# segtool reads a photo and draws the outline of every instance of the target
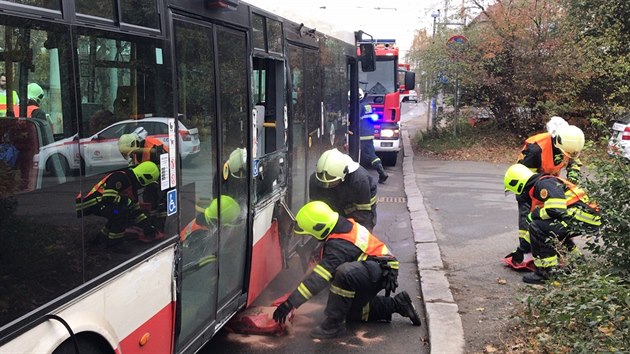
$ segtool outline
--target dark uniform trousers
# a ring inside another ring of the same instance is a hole
[[[579,221],[573,218],[564,221],[553,219],[542,220],[538,219],[531,221],[529,229],[531,242],[532,252],[534,256],[543,259],[557,255],[554,245],[554,240],[559,240],[569,252],[577,246],[573,243],[572,237],[578,236],[586,232],[597,232],[598,227],[588,223]]]
[[[395,304],[393,298],[377,295],[383,289],[382,282],[382,271],[380,265],[373,261],[356,261],[342,264],[336,270],[330,286],[330,293],[325,311],[326,317],[339,322],[346,321],[390,321],[392,315],[395,311]]]

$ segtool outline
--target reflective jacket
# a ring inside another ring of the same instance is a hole
[[[0,116],[6,116],[7,110],[7,97],[6,93],[4,94],[0,94]],[[12,102],[14,114],[15,118],[19,116],[19,99],[17,93],[14,91],[12,91]]]
[[[323,252],[322,259],[315,267],[311,273],[307,276],[291,294],[289,298],[290,303],[296,308],[313,297],[326,287],[332,280],[336,269],[344,263],[358,261],[381,261],[385,260],[392,269],[399,269],[399,263],[387,246],[372,234],[364,227],[356,222],[352,219],[348,219],[352,224],[352,228],[350,232],[346,233],[338,233],[330,234],[325,241]]]
[[[531,218],[544,220],[553,219],[564,220],[571,218],[593,225],[601,225],[598,205],[593,201],[591,201],[585,191],[574,184],[564,179],[548,175],[538,177],[530,189],[528,193],[531,199]]]
[[[128,174],[133,174],[130,168],[113,172],[107,175],[92,188],[88,194],[83,198],[80,192],[76,198],[76,211],[78,217],[93,214],[101,210],[104,205],[110,204],[114,204],[126,206],[133,204],[138,203],[138,195]]]
[[[560,173],[561,169],[569,164],[570,159],[560,152],[554,156],[554,149],[553,140],[550,133],[546,132],[532,136],[526,140],[517,162],[524,165],[538,173],[550,174],[556,176]]]
[[[309,196],[310,200],[318,200],[323,201],[327,204],[335,211],[348,218],[352,218],[361,224],[366,225],[370,225],[375,222],[374,217],[376,211],[377,195],[377,184],[364,167],[359,167],[356,171],[349,173],[341,183],[335,187],[331,188],[324,188],[314,174],[311,175],[309,185]]]

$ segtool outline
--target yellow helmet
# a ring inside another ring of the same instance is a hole
[[[216,224],[220,213],[222,223],[226,225],[232,224],[239,218],[241,211],[240,205],[232,198],[230,196],[222,195],[221,194],[220,198],[214,198],[204,212],[205,219],[208,224],[212,223]]]
[[[504,186],[506,192],[510,191],[518,195],[519,195],[523,192],[525,185],[531,176],[536,174],[524,165],[518,163],[509,167],[506,172],[504,178]]]
[[[298,212],[296,216],[296,220],[295,233],[300,234],[306,234],[314,237],[319,240],[324,240],[330,234],[337,222],[339,217],[338,213],[333,211],[327,204],[321,201],[312,201],[303,206]]]
[[[155,183],[159,180],[160,174],[159,169],[155,163],[150,161],[146,161],[141,163],[137,166],[132,169],[133,172],[139,182],[143,186],[147,186],[148,184]]]
[[[585,138],[583,133],[581,129],[574,125],[568,125],[566,126],[562,126],[557,129],[555,139],[555,146],[563,152],[567,156],[571,158],[577,158],[584,146],[585,142]]]

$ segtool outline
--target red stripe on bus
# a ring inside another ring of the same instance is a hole
[[[282,269],[282,262],[278,231],[278,222],[274,221],[271,226],[263,236],[253,247],[250,282],[249,286],[248,301],[247,306],[249,306],[260,294]]]
[[[126,354],[131,353],[173,353],[174,315],[175,302],[171,302],[120,342],[120,347],[115,349],[117,354],[124,353]],[[149,333],[149,339],[144,346],[140,345],[142,337]]]

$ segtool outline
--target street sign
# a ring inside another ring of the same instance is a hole
[[[451,57],[458,60],[461,56],[466,44],[468,40],[465,36],[461,35],[454,35],[447,40],[446,44],[449,51]]]
[[[174,189],[167,192],[167,216],[169,216],[173,215],[178,212],[177,211],[177,191],[178,190]]]

